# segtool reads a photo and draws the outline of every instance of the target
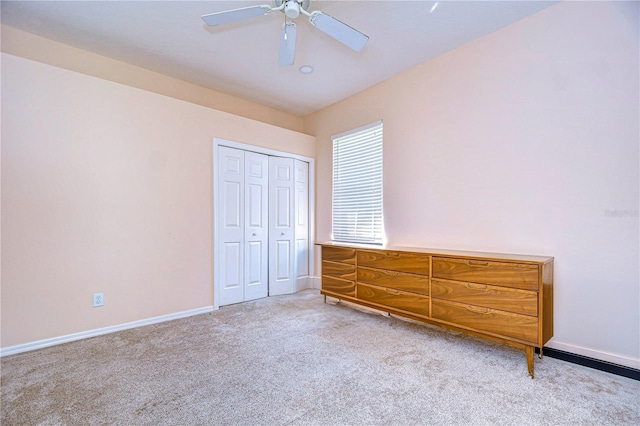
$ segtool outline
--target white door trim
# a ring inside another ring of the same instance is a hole
[[[272,156],[278,156],[296,159],[309,163],[309,276],[314,278],[315,274],[314,268],[315,260],[314,250],[315,244],[315,159],[297,154],[265,148],[218,138],[213,138],[212,197],[212,228],[213,232],[212,245],[213,267],[213,308],[218,310],[220,290],[218,287],[220,282],[218,275],[220,270],[218,263],[219,261],[216,255],[219,244],[218,237],[218,212],[216,208],[216,201],[218,186],[218,150],[219,146],[225,146],[255,152]]]

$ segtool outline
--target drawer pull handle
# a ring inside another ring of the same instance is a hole
[[[385,288],[385,292],[392,295],[399,295],[399,291],[398,290],[388,289],[390,288]]]
[[[486,261],[476,261],[470,260],[467,262],[469,266],[488,266],[490,262]]]
[[[400,253],[398,252],[389,252],[386,254],[390,257],[399,257],[400,255]]]
[[[485,291],[489,288],[488,287],[487,285],[481,285],[477,284],[467,283],[466,287],[470,289],[480,290]]]
[[[469,305],[467,305],[466,309],[472,312],[482,314],[488,314],[489,312],[490,311],[486,308],[479,308]]]

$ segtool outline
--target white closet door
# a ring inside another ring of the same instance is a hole
[[[225,147],[219,147],[218,203],[219,225],[218,229],[220,241],[219,248],[219,265],[221,269],[219,274],[220,306],[244,301],[244,244],[245,234],[244,223],[245,217],[244,202],[244,187],[245,183],[244,172],[244,151]]]
[[[294,240],[295,225],[294,218],[294,160],[290,158],[274,157],[269,157],[269,285],[269,295],[293,294],[295,285],[294,268],[295,249]]]
[[[309,287],[309,184],[309,163],[295,159],[294,163],[295,173],[295,274],[296,279],[295,288],[295,292]]]
[[[268,188],[269,156],[247,151],[245,155],[245,266],[244,274],[245,278],[245,290],[244,297],[245,301],[266,297],[268,293],[268,226],[269,222],[268,215]]]

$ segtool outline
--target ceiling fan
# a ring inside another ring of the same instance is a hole
[[[282,12],[285,16],[285,21],[280,37],[279,66],[293,65],[294,61],[296,37],[296,24],[292,21],[302,14],[307,16],[312,25],[354,50],[359,52],[368,41],[369,37],[336,19],[320,11],[308,11],[311,0],[275,0],[275,7],[264,5],[258,5],[235,9],[204,15],[200,18],[209,26],[215,26],[255,17],[267,15],[273,12]]]

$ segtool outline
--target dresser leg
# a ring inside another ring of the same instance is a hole
[[[543,357],[543,349],[544,348],[540,347],[539,355],[539,359],[542,359]]]
[[[328,296],[324,295],[324,303],[326,304],[327,297]]]
[[[534,378],[534,348],[531,346],[525,346],[526,358],[527,356],[528,372],[532,379]]]

